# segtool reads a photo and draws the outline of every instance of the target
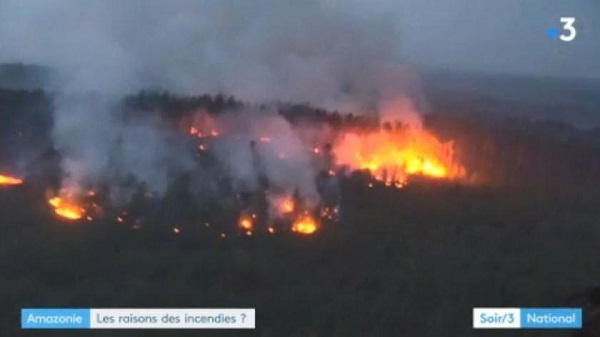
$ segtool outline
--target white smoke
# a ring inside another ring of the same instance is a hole
[[[5,0],[0,3],[0,62],[24,62],[51,66],[61,74],[55,88],[60,92],[55,105],[53,139],[63,158],[66,186],[79,186],[86,181],[104,180],[130,172],[159,191],[163,189],[172,171],[185,171],[193,163],[164,131],[152,124],[136,128],[126,127],[115,115],[115,104],[124,94],[143,89],[165,89],[180,93],[227,93],[252,102],[291,101],[355,112],[374,111],[398,101],[412,91],[413,82],[402,62],[400,46],[401,40],[395,16],[371,8],[369,2],[353,2],[351,6],[344,6],[341,2],[312,0],[300,1],[263,0],[249,1],[186,0],[102,1],[58,0]],[[286,165],[269,154],[264,154],[265,174],[276,184],[300,188],[308,200],[317,195],[312,182],[314,169],[285,121],[274,119],[276,135],[283,141],[274,145],[273,153],[284,152],[293,160]],[[253,158],[250,149],[223,145],[222,161],[241,182],[252,185],[256,176],[247,162]],[[90,92],[100,93],[102,99],[80,98]],[[248,120],[250,138],[254,138],[252,121]],[[107,173],[107,169],[116,165],[117,169]]]
[[[187,170],[194,168],[193,154],[180,137],[159,122],[148,119],[134,123],[124,123],[115,102],[109,98],[92,94],[84,95],[71,95],[63,94],[55,100],[56,107],[54,118],[55,126],[53,130],[54,145],[62,157],[61,165],[64,172],[63,188],[73,194],[82,194],[84,187],[95,187],[94,184],[103,183],[114,188],[129,175],[133,174],[139,181],[144,182],[150,192],[161,193],[165,190],[172,175]]]
[[[152,87],[158,87],[180,92],[190,93],[223,91],[251,101],[281,100],[310,103],[327,107],[362,108],[375,105],[384,96],[402,94],[408,84],[402,75],[401,40],[396,16],[372,10],[369,2],[354,2],[351,7],[336,1],[279,1],[275,0],[237,1],[183,0],[167,1],[147,0],[143,1],[5,0],[0,5],[0,62],[11,61],[29,62],[52,66],[64,75],[63,87],[79,90],[97,90],[105,92],[120,92]]]
[[[240,190],[253,191],[260,191],[260,176],[268,182],[269,188],[283,195],[292,196],[296,190],[306,203],[307,207],[315,207],[319,201],[315,178],[319,171],[311,155],[310,147],[301,139],[300,133],[293,129],[289,122],[273,110],[266,111],[255,109],[248,109],[243,111],[219,116],[216,120],[219,130],[225,130],[225,134],[235,134],[235,136],[219,138],[210,144],[210,151],[215,154],[221,166],[225,168]]]

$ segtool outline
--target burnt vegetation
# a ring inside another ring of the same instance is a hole
[[[431,97],[432,108],[423,125],[443,140],[454,140],[459,160],[467,167],[468,182],[443,182],[417,178],[402,190],[379,185],[367,189],[369,176],[360,172],[340,177],[340,220],[323,227],[317,235],[299,237],[287,234],[246,236],[237,232],[221,238],[223,223],[235,223],[237,216],[224,205],[207,203],[200,208],[188,188],[188,177],[178,177],[160,200],[151,201],[143,197],[143,185],[128,210],[146,217],[151,224],[138,231],[112,220],[69,225],[56,219],[46,205],[45,188],[59,184],[59,158],[51,143],[52,97],[47,92],[1,89],[0,94],[0,164],[5,171],[19,169],[29,172],[24,186],[0,188],[0,334],[10,336],[25,334],[19,327],[20,307],[256,307],[258,328],[254,331],[201,331],[205,336],[464,336],[484,334],[471,329],[473,306],[559,306],[565,297],[600,278],[598,250],[600,220],[600,129],[579,130],[565,123],[514,118],[487,118],[483,112],[491,102],[461,103],[438,94]],[[200,107],[216,114],[241,109],[247,104],[227,95],[178,96],[169,93],[143,92],[123,99],[123,109],[131,118],[136,114],[157,114],[167,121],[175,121]],[[377,128],[374,120],[302,105],[281,103],[278,112],[293,123],[326,123],[334,128]],[[111,331],[110,336],[163,336],[161,331]],[[171,331],[168,335],[197,336],[199,331]],[[46,331],[43,335],[61,336],[82,334]],[[565,332],[548,331],[544,335],[564,336]],[[100,331],[88,331],[85,335],[106,335]],[[181,229],[179,236],[173,233],[174,225]]]

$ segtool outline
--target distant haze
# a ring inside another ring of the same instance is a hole
[[[279,99],[310,102],[330,107],[372,106],[382,99],[406,91],[411,80],[410,70],[402,66],[408,62],[424,66],[491,73],[600,78],[600,0],[509,0],[495,1],[461,0],[328,0],[284,1],[266,0],[242,1],[174,0],[86,1],[4,0],[0,4],[0,62],[23,62],[51,66],[67,74],[68,87],[121,91],[150,87],[168,88],[175,91],[206,92],[224,91],[251,100]],[[566,43],[551,39],[546,32],[552,27],[560,28],[560,16],[575,16],[578,35],[575,41]]]
[[[498,0],[405,0],[396,6],[401,13],[400,20],[404,33],[403,45],[410,59],[420,63],[454,69],[514,75],[526,75],[552,77],[573,77],[600,78],[600,0]],[[575,17],[577,33],[575,40],[567,43],[550,38],[547,31],[551,28],[563,29],[559,17]]]

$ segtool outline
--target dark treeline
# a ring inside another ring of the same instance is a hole
[[[459,157],[468,169],[474,174],[476,179],[497,187],[526,188],[534,188],[546,193],[577,193],[584,190],[596,191],[595,187],[600,183],[600,127],[584,129],[578,129],[564,122],[545,119],[536,120],[506,116],[493,112],[496,100],[482,101],[476,105],[472,103],[472,98],[462,100],[455,95],[453,97],[437,96],[432,113],[425,118],[425,125],[441,138],[454,141]],[[526,116],[528,105],[513,104],[511,110],[516,115],[521,109]]]
[[[333,112],[306,104],[276,103],[268,105],[264,104],[251,104],[238,100],[234,97],[221,94],[212,95],[186,96],[177,95],[167,92],[153,92],[143,91],[135,95],[130,95],[124,99],[125,106],[134,111],[159,111],[164,118],[177,120],[199,109],[203,109],[212,114],[218,114],[229,112],[241,111],[245,109],[263,110],[275,107],[279,114],[292,123],[326,123],[333,128],[350,127],[361,128],[374,127],[378,121],[370,116],[362,116],[351,114],[340,114],[337,110]]]
[[[53,101],[47,94],[40,90],[14,90],[0,89],[0,169],[17,173],[28,172],[34,174],[39,173],[41,167],[52,161],[53,153],[51,139],[52,117]]]
[[[13,63],[2,63],[0,66],[0,88],[6,88],[20,90],[26,90],[46,88],[50,88],[58,79],[58,74],[52,69],[48,67],[33,64]]]

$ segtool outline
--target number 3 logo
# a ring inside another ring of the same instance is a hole
[[[560,39],[565,42],[569,42],[574,40],[576,36],[577,32],[574,26],[573,25],[575,22],[575,18],[571,17],[562,17],[560,20],[561,23],[564,23],[563,29],[568,32],[568,36],[564,34],[560,35]]]

